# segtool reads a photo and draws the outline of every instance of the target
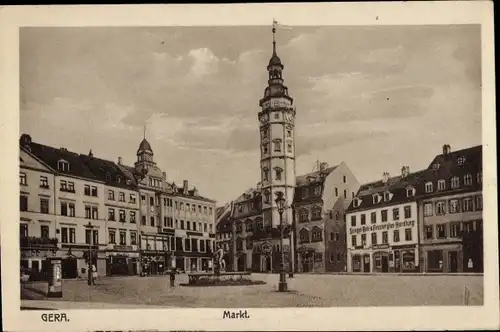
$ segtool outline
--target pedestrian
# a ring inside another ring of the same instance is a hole
[[[95,264],[93,264],[92,267],[92,284],[96,285],[95,284],[95,281],[98,277],[97,269]]]
[[[176,268],[172,268],[170,272],[170,285],[171,287],[175,287],[175,282],[176,272]]]

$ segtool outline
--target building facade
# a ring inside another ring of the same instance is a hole
[[[260,160],[261,178],[261,192],[263,227],[262,237],[253,237],[253,245],[261,248],[260,260],[264,267],[270,267],[274,270],[279,270],[280,259],[271,259],[283,251],[289,250],[294,240],[287,237],[283,242],[283,249],[280,244],[280,216],[275,200],[278,194],[282,192],[287,207],[282,214],[282,221],[290,230],[293,220],[292,204],[295,186],[295,109],[287,88],[284,84],[282,75],[284,67],[276,52],[275,31],[273,26],[273,52],[267,67],[268,75],[268,85],[265,89],[263,98],[258,102],[261,109],[258,115],[260,135],[261,156]],[[273,250],[268,254],[270,248]],[[292,257],[290,262],[294,262]],[[288,260],[284,264],[288,264]]]
[[[359,187],[359,183],[345,163],[330,167],[324,162],[318,163],[316,171],[297,177],[293,207],[295,219],[295,234],[297,234],[297,272],[341,272],[345,270],[345,259],[346,251],[344,214]]]
[[[347,211],[346,217],[347,237],[347,271],[368,273],[379,272],[418,272],[420,263],[419,250],[419,228],[416,195],[416,188],[422,172],[410,173],[409,168],[404,165],[400,176],[390,178],[388,173],[384,173],[383,180],[362,185]]]
[[[44,274],[48,273],[49,268],[46,264],[45,258],[50,257],[55,257],[59,248],[59,243],[56,233],[57,230],[55,213],[56,201],[54,193],[55,178],[53,170],[29,152],[29,144],[20,147],[20,236],[21,264],[21,268],[29,268],[40,273]]]
[[[483,219],[482,212],[483,208],[482,193],[482,147],[478,146],[453,152],[449,145],[443,145],[443,154],[437,155],[430,164],[425,176],[419,185],[419,218],[421,222],[420,233],[422,253],[422,271],[430,273],[435,272],[483,272]]]
[[[235,254],[234,249],[235,230],[233,221],[232,216],[232,202],[225,206],[217,208],[216,221],[215,250],[222,249],[224,253],[223,259],[226,265],[226,271],[234,271],[236,270],[234,266],[235,259],[234,258]]]

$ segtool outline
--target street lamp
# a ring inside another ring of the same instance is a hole
[[[286,275],[284,269],[284,260],[283,239],[284,235],[283,230],[283,213],[285,209],[286,202],[283,196],[283,192],[276,192],[277,197],[275,201],[277,206],[280,217],[280,241],[281,255],[280,268],[279,291],[282,292],[286,292],[287,288]]]
[[[90,220],[85,227],[85,228],[89,230],[89,238],[88,257],[88,285],[90,286],[92,283],[92,273],[91,269],[92,251],[92,242],[93,236],[92,237],[92,232],[91,230],[95,227],[91,224]]]

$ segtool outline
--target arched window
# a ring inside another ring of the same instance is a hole
[[[299,232],[299,239],[300,243],[310,242],[309,233],[309,232],[306,228],[302,228]]]
[[[321,207],[317,206],[314,206],[312,209],[312,220],[318,220],[322,218],[322,211]]]
[[[274,145],[274,151],[277,152],[281,152],[282,143],[281,139],[277,139],[273,141]]]
[[[258,230],[262,230],[264,227],[263,223],[263,219],[259,217],[257,218],[256,219],[256,225]]]
[[[309,220],[309,211],[306,209],[301,209],[299,212],[299,222],[305,222]]]
[[[456,177],[452,177],[450,183],[451,181],[451,188],[454,189],[458,188],[460,185],[460,181],[459,177],[455,176]]]
[[[322,241],[322,229],[316,226],[312,228],[312,242],[317,242]]]
[[[266,167],[264,167],[262,171],[263,172],[262,177],[263,175],[263,181],[269,181],[269,169]]]

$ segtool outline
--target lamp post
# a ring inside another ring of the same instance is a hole
[[[89,234],[89,238],[88,257],[88,285],[90,286],[92,283],[92,273],[91,269],[92,251],[92,237],[93,239],[92,233],[92,229],[95,227],[91,224],[90,220],[89,223],[84,227],[90,231]]]
[[[284,260],[283,239],[284,235],[283,228],[283,214],[285,207],[286,202],[283,196],[283,192],[276,192],[277,197],[275,201],[278,208],[280,219],[280,247],[281,252],[280,271],[279,287],[278,287],[280,292],[286,292],[287,288],[286,275],[284,269]]]

